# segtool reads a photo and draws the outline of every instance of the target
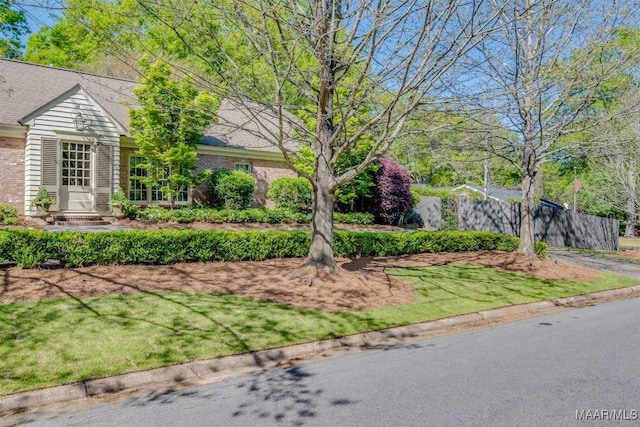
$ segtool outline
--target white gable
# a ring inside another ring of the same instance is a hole
[[[85,131],[100,135],[109,135],[115,133],[119,135],[126,135],[126,129],[114,118],[93,98],[78,84],[72,88],[21,119],[20,123],[34,127],[68,131],[75,131],[74,117],[80,112],[86,117],[90,125]]]
[[[105,147],[111,147],[110,165],[101,165],[102,169],[107,167],[110,172],[112,192],[119,184],[119,153],[120,135],[126,134],[126,130],[79,85],[75,86],[21,119],[20,123],[28,126],[25,154],[25,213],[30,210],[30,201],[43,183],[42,174],[42,140],[61,140],[83,141]],[[74,119],[79,111],[86,120],[85,127],[82,131],[77,131]]]

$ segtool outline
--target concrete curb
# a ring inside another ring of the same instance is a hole
[[[172,387],[203,383],[228,376],[243,370],[259,370],[272,368],[297,359],[311,356],[334,349],[348,347],[363,347],[386,341],[395,341],[459,327],[477,327],[489,321],[502,322],[521,318],[531,315],[541,315],[567,308],[584,306],[619,299],[640,297],[640,285],[629,287],[493,309],[420,323],[332,339],[237,355],[192,362],[105,378],[95,379],[72,384],[31,391],[0,397],[0,416],[17,414],[51,405],[81,401],[94,397],[135,390],[155,385]]]

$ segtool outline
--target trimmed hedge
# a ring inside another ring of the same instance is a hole
[[[143,230],[95,233],[63,232],[58,233],[36,230],[0,230],[0,259],[15,263],[22,268],[32,268],[51,260],[59,261],[64,267],[75,267],[93,264],[138,264],[142,263],[165,264],[184,262],[234,261],[306,256],[310,243],[310,233],[305,231],[245,231],[241,232],[184,230]],[[419,253],[452,252],[483,250],[516,251],[518,246],[518,237],[482,232],[422,231],[407,233],[383,233],[335,231],[334,250],[336,256],[351,257],[358,255],[367,256],[390,256]],[[536,252],[543,257],[547,254],[545,243],[536,242]]]
[[[242,210],[198,208],[188,207],[172,210],[165,209],[156,205],[140,212],[138,216],[141,220],[152,222],[161,222],[174,221],[180,223],[191,223],[197,221],[211,223],[268,223],[272,224],[279,223],[310,223],[312,215],[308,213],[295,212],[288,209],[252,208]],[[356,212],[350,213],[342,213],[334,212],[334,219],[335,223],[356,224],[373,224],[373,214]]]

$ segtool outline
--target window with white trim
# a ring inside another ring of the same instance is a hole
[[[234,168],[236,170],[244,171],[245,172],[251,174],[252,170],[252,166],[251,163],[241,162],[237,162],[239,163],[235,163]]]
[[[168,171],[164,171],[156,170],[157,175],[163,177],[158,180],[159,186],[149,186],[141,182],[140,178],[147,177],[147,170],[142,165],[145,160],[143,156],[129,156],[129,200],[134,202],[149,203],[159,203],[168,201],[168,196],[161,190],[161,186],[165,183],[168,175]],[[188,188],[183,188],[178,193],[175,198],[174,202],[181,203],[188,202]]]
[[[140,166],[144,161],[143,156],[129,156],[129,176],[128,195],[130,201],[139,202],[146,202],[148,199],[148,193],[147,186],[139,180],[141,178],[147,176],[147,170]]]

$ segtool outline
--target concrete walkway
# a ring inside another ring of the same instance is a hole
[[[133,228],[112,224],[107,225],[81,226],[52,225],[47,225],[42,228],[47,231],[57,232],[64,231],[87,232],[101,232],[120,231],[133,230]]]

